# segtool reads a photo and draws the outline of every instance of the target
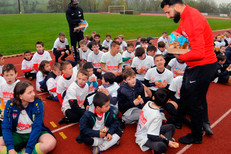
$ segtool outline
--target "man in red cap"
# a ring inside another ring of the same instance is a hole
[[[71,0],[70,4],[68,5],[68,9],[66,11],[66,16],[69,26],[70,36],[71,40],[71,44],[74,58],[76,62],[80,60],[79,53],[77,51],[76,47],[77,41],[79,46],[79,42],[84,38],[83,33],[80,29],[80,31],[74,31],[74,28],[79,26],[79,23],[83,21],[84,19],[83,10],[77,5],[79,4],[78,0]]]

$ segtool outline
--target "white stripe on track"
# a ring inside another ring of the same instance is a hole
[[[217,120],[211,125],[211,128],[213,128],[218,124],[227,116],[231,113],[231,109],[230,109]],[[186,146],[178,152],[176,153],[178,154],[182,154],[190,148],[193,144],[191,144]]]
[[[66,128],[68,128],[72,126],[77,125],[77,123],[73,123],[68,125],[67,125],[60,128],[56,129],[50,132],[54,133],[57,132]]]

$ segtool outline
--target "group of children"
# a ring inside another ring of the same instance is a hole
[[[141,38],[136,44],[124,41],[124,36],[120,35],[111,41],[111,36],[107,35],[101,46],[100,41],[100,35],[92,32],[92,40],[87,37],[79,43],[79,52],[81,60],[78,64],[74,62],[65,59],[71,54],[68,43],[64,33],[60,33],[54,44],[53,51],[55,58],[55,64],[51,67],[52,60],[49,52],[44,50],[44,45],[41,41],[36,43],[37,52],[32,56],[31,51],[25,51],[21,69],[27,79],[32,80],[36,78],[36,90],[40,92],[49,92],[47,99],[58,101],[61,105],[61,110],[65,117],[60,119],[59,124],[78,122],[80,123],[80,136],[76,137],[76,141],[93,147],[93,152],[98,153],[106,150],[112,146],[118,144],[124,130],[126,124],[130,124],[137,123],[136,142],[140,147],[143,152],[151,148],[157,153],[165,153],[168,147],[177,148],[177,144],[173,138],[175,127],[169,123],[162,126],[162,121],[167,122],[163,111],[164,109],[172,115],[176,115],[177,110],[180,98],[180,90],[183,78],[184,71],[187,66],[184,62],[177,58],[167,52],[167,33],[163,32],[162,36],[159,39],[156,47],[153,42],[153,38]],[[0,76],[0,97],[4,101],[0,103],[8,104],[7,101],[15,97],[14,90],[15,86],[21,82],[17,78],[17,70],[13,64],[7,64],[3,66],[4,61],[3,57],[0,53],[0,73],[3,77]],[[224,67],[226,60],[222,54],[218,54],[218,63]],[[223,67],[218,71],[218,73],[223,73]],[[218,74],[218,83],[222,80]],[[230,43],[225,52],[231,48]],[[62,62],[59,64],[59,57]],[[228,74],[231,74],[229,69]],[[0,139],[0,146],[2,145]]]

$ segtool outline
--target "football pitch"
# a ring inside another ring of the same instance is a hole
[[[32,14],[10,15],[0,15],[0,53],[4,55],[9,55],[13,54],[22,53],[26,50],[36,51],[35,44],[38,41],[42,41],[45,45],[45,50],[48,50],[52,49],[54,41],[58,36],[58,32],[64,32],[70,44],[68,24],[66,20],[65,13],[54,13],[50,14]],[[121,34],[125,35],[125,40],[136,39],[138,36],[147,37],[149,36],[156,37],[160,36],[163,31],[169,32],[168,34],[177,28],[179,24],[175,24],[171,19],[168,19],[164,16],[150,16],[132,15],[90,14],[84,14],[85,19],[90,24],[84,35],[90,35],[91,31],[95,31],[101,35],[101,43],[105,38],[105,34],[111,34],[113,38]],[[212,29],[213,30],[226,29],[231,28],[231,20],[211,19],[207,19]]]

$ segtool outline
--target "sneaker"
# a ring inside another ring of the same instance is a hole
[[[70,120],[67,118],[64,118],[60,119],[58,123],[61,124],[66,124],[70,123]]]
[[[98,146],[94,146],[93,149],[92,154],[101,154],[101,152]]]
[[[28,79],[31,81],[33,80],[33,77],[30,76]]]
[[[184,136],[179,138],[179,142],[183,144],[201,144],[202,142],[202,138],[201,140],[197,139],[194,137],[193,136],[190,132],[188,135]]]
[[[46,99],[51,100],[53,100],[54,96],[52,95],[50,95],[46,97]]]
[[[209,124],[207,123],[203,123],[203,130],[204,130],[206,135],[212,136],[213,134],[213,132]]]
[[[118,140],[115,145],[118,146],[120,145],[120,141]]]
[[[125,125],[125,121],[122,120],[122,118],[117,119],[119,120],[119,128],[122,133],[124,133]]]

